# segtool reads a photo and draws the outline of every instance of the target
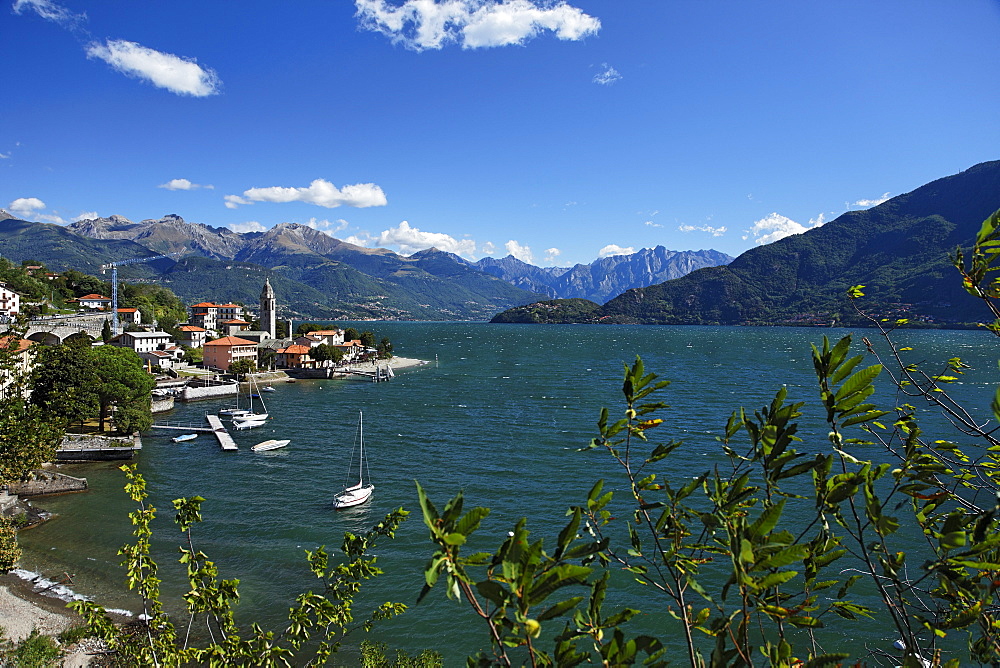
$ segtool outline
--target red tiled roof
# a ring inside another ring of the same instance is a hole
[[[188,332],[203,332],[207,331],[206,329],[199,327],[191,325],[183,325],[177,328],[181,331]]]
[[[18,339],[18,344],[16,349],[11,352],[20,353],[28,349],[34,342],[27,339]],[[0,337],[0,348],[6,348],[9,344],[11,337],[7,336]]]
[[[248,345],[257,346],[256,342],[232,336],[227,336],[215,340],[206,342],[204,346],[237,346]]]
[[[305,354],[310,352],[312,350],[307,346],[295,344],[282,349],[277,350],[278,353]]]
[[[249,322],[241,319],[234,319],[230,320],[224,321],[220,324],[250,324]]]
[[[89,294],[79,298],[79,300],[103,300],[110,301],[110,299],[99,294]]]
[[[120,313],[132,313],[137,312],[137,308],[119,308],[118,311]]]
[[[218,305],[212,302],[203,302],[196,304],[192,305],[192,308],[201,307],[214,307],[218,306]]]

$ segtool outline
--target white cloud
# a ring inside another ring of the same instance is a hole
[[[613,67],[606,63],[601,63],[602,70],[593,77],[592,81],[597,84],[604,85],[609,85],[613,84],[622,78],[620,73]]]
[[[886,192],[880,198],[872,199],[860,199],[854,202],[853,201],[853,206],[866,207],[870,207],[879,205],[890,199],[890,193]]]
[[[357,246],[364,247],[368,247],[371,242],[371,237],[366,235],[361,236],[357,235],[346,236],[342,241]]]
[[[226,207],[235,209],[239,205],[260,202],[284,203],[298,201],[328,208],[334,208],[343,205],[361,208],[376,206],[385,206],[387,202],[386,196],[380,187],[372,183],[347,185],[340,189],[324,179],[316,179],[307,187],[280,187],[252,188],[243,192],[242,196],[234,195],[225,195]]]
[[[226,195],[224,198],[225,202],[225,206],[230,209],[236,209],[240,205],[245,205],[253,203],[241,197],[236,195]]]
[[[257,221],[248,221],[244,223],[233,223],[228,225],[228,228],[237,233],[258,232],[266,231],[267,228]]]
[[[35,216],[38,211],[46,208],[45,203],[39,199],[34,197],[27,198],[18,198],[12,201],[7,207],[10,212],[25,219],[30,216]]]
[[[619,255],[629,255],[636,252],[633,247],[621,247],[613,243],[602,248],[598,253],[598,257],[602,258]]]
[[[77,222],[85,220],[94,220],[100,217],[97,211],[91,211],[89,212],[82,212],[77,216],[71,219],[73,222]]]
[[[311,228],[329,233],[338,232],[347,228],[349,224],[345,219],[337,219],[336,221],[322,220],[312,217],[304,224]]]
[[[532,264],[533,262],[533,256],[529,246],[523,246],[515,240],[509,240],[505,245],[508,254],[525,263]]]
[[[453,42],[467,49],[523,44],[545,30],[562,40],[579,40],[598,31],[601,25],[599,20],[568,4],[564,0],[550,1],[528,0],[405,0],[399,5],[391,4],[385,0],[355,0],[356,14],[362,27],[385,35],[393,42],[412,50],[439,49]]]
[[[25,220],[43,221],[60,224],[64,224],[67,221],[55,214],[43,214],[39,212],[47,207],[44,202],[38,198],[32,197],[27,198],[18,198],[9,203],[7,208],[11,214],[15,215]]]
[[[559,255],[561,255],[561,250],[555,247],[544,250],[545,254],[544,261],[550,263],[554,262]]]
[[[486,255],[491,255],[495,254],[496,250],[495,244],[491,242],[486,242],[480,246],[480,252]]]
[[[724,226],[714,227],[706,225],[702,226],[695,226],[683,224],[678,227],[678,229],[683,232],[689,232],[698,231],[710,233],[715,237],[723,236],[727,232],[728,228]]]
[[[32,11],[42,18],[59,24],[68,27],[73,27],[79,23],[86,20],[86,13],[74,14],[67,9],[48,0],[15,0],[13,7],[14,13],[21,14],[27,10]]]
[[[218,94],[222,82],[213,70],[200,67],[194,60],[158,51],[127,40],[107,40],[104,45],[93,42],[86,47],[88,57],[103,60],[117,70],[125,75],[148,81],[154,85],[180,95],[203,97]]]
[[[180,190],[214,189],[214,185],[205,185],[194,183],[187,179],[182,178],[178,179],[173,179],[156,187],[174,191]]]
[[[401,254],[407,255],[433,247],[439,250],[472,257],[476,250],[476,243],[471,239],[458,240],[445,233],[426,232],[409,225],[408,221],[402,221],[397,227],[385,230],[371,240],[378,246],[383,247],[398,248]]]
[[[6,154],[0,153],[0,159],[9,159],[11,156],[11,154]]]
[[[644,222],[644,225],[647,226],[657,228],[661,228],[664,226],[651,220],[649,220]]]
[[[755,245],[762,245],[772,243],[780,239],[796,234],[800,234],[822,225],[826,222],[825,215],[821,213],[815,218],[809,220],[807,225],[803,225],[775,212],[773,212],[766,217],[755,222],[743,239],[753,237]]]

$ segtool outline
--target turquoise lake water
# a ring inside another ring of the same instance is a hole
[[[648,369],[673,382],[662,398],[670,404],[660,436],[682,438],[686,444],[668,462],[667,476],[675,480],[692,477],[723,460],[716,439],[732,409],[760,409],[784,383],[792,400],[809,400],[811,420],[820,416],[808,344],[847,333],[838,329],[774,328],[529,326],[464,323],[362,323],[363,327],[390,337],[399,355],[431,361],[427,366],[400,372],[392,382],[375,384],[352,380],[305,381],[276,385],[278,391],[264,396],[273,419],[266,428],[233,433],[241,451],[223,454],[210,434],[179,445],[169,441],[177,432],[148,432],[138,462],[159,512],[157,543],[166,590],[174,596],[186,590],[174,558],[181,535],[171,521],[171,498],[203,495],[205,521],[196,529],[195,544],[217,562],[224,577],[241,577],[238,618],[261,620],[266,628],[280,629],[294,594],[316,586],[303,557],[303,549],[339,546],[344,531],[361,532],[399,505],[415,512],[391,541],[385,541],[375,550],[387,574],[370,584],[357,607],[359,611],[390,599],[413,605],[421,587],[423,566],[432,551],[419,513],[413,480],[419,480],[439,507],[456,491],[464,490],[467,507],[482,505],[493,509],[480,531],[484,546],[497,546],[519,517],[528,517],[528,528],[551,544],[563,522],[566,506],[581,503],[597,478],[627,496],[622,477],[605,452],[575,452],[591,440],[602,405],[619,415],[622,365],[641,355]],[[24,567],[57,579],[65,572],[75,575],[76,590],[112,607],[137,610],[136,598],[124,591],[117,549],[131,538],[123,475],[112,465],[67,466],[67,472],[90,478],[90,493],[38,500],[37,504],[59,514],[55,519],[23,535]],[[489,647],[485,627],[464,607],[446,599],[442,590],[375,632],[374,637],[411,652],[430,647],[445,653],[447,665],[463,665],[466,654]],[[998,347],[984,331],[912,331],[897,335],[923,359],[936,362],[958,355],[975,367],[953,390],[985,417],[996,380]],[[376,494],[366,506],[338,513],[331,509],[331,496],[342,487],[360,410],[364,410],[366,442]],[[668,636],[672,627],[660,601],[645,601],[627,584],[609,603],[644,609],[635,629]],[[156,419],[204,424],[204,414],[218,411],[224,401],[186,403]],[[895,639],[886,628],[860,623],[851,627],[852,636],[885,647]],[[798,449],[806,451],[826,447],[825,430],[814,420]],[[287,449],[253,454],[249,446],[266,438],[292,439]]]

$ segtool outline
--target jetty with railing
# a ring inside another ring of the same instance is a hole
[[[220,446],[223,451],[237,451],[238,447],[217,415],[209,414],[205,416],[209,426],[205,427],[182,423],[170,423],[168,422],[153,424],[151,428],[203,433],[210,432],[215,436]]]

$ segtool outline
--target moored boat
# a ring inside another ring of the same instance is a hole
[[[252,446],[251,451],[265,451],[277,449],[287,446],[291,439],[277,440],[279,439],[269,439]]]
[[[362,415],[359,411],[358,438],[360,445],[358,464],[358,474],[357,483],[348,485],[333,498],[333,508],[338,510],[363,504],[370,498],[375,486],[371,483],[364,451],[364,441]],[[353,480],[351,471],[352,467],[349,464],[348,471],[349,481]],[[353,449],[352,451],[352,464],[353,462]],[[368,479],[365,483],[366,474]]]

